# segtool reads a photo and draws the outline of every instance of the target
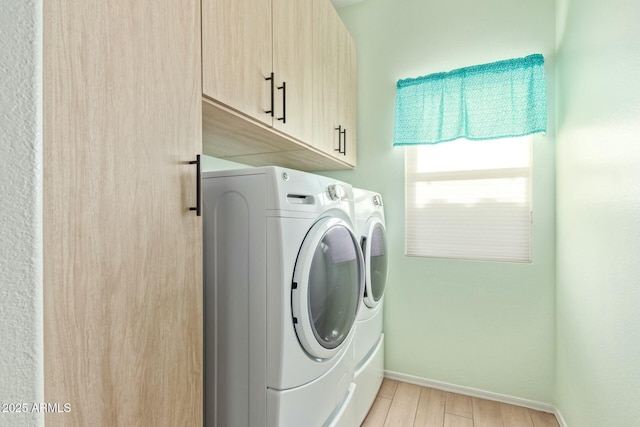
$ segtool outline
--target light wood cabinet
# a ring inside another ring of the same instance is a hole
[[[314,3],[314,16],[316,20],[314,28],[314,58],[314,91],[313,107],[314,114],[313,123],[314,141],[335,157],[353,166],[356,164],[356,54],[354,42],[330,3],[319,1]]]
[[[338,51],[339,57],[338,62],[339,66],[337,71],[338,75],[338,113],[339,123],[342,127],[342,153],[346,162],[354,166],[356,165],[357,143],[357,60],[355,43],[341,21],[339,24],[338,33],[339,46]]]
[[[46,426],[202,426],[202,222],[189,208],[196,203],[196,169],[189,163],[201,149],[201,126],[200,3],[162,0],[127,0],[115,3],[95,0],[51,0],[43,3],[43,158],[44,402],[70,403],[70,412],[46,413]]]
[[[269,114],[271,100],[270,83],[265,78],[270,77],[272,70],[272,0],[202,0],[202,86],[204,95],[222,104],[247,115],[253,119],[271,126],[273,117]]]
[[[305,170],[345,169],[355,166],[355,109],[354,99],[347,101],[338,98],[352,97],[355,87],[355,50],[353,42],[329,0],[203,0],[203,150],[205,154],[255,166],[274,164]],[[353,127],[342,134],[338,132],[346,126]],[[266,52],[273,63],[264,58]]]
[[[312,8],[313,0],[273,0],[273,67],[276,91],[275,98],[273,127],[301,141],[310,141],[312,136],[312,103],[308,101],[312,93],[312,60],[311,56],[312,44]]]
[[[311,106],[307,99],[311,90],[311,42],[312,0],[204,0],[203,5],[203,90],[204,96],[302,141],[308,141],[311,137]]]
[[[316,145],[333,157],[337,157],[340,134],[338,104],[339,89],[338,84],[339,53],[338,30],[340,23],[340,19],[335,12],[332,5],[329,1],[314,1],[313,49],[313,95],[312,99],[313,107],[313,140]]]

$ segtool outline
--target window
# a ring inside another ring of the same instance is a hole
[[[411,256],[525,262],[530,262],[531,191],[530,186],[531,164],[531,134],[523,137],[476,141],[461,139],[441,144],[405,146],[406,222],[406,255]]]
[[[546,91],[543,55],[533,55],[473,66],[397,81],[394,146],[405,146],[406,214],[406,255],[413,256],[525,262],[530,262],[531,194],[530,186],[532,134],[546,131]]]

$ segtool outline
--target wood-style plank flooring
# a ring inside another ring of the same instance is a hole
[[[385,378],[374,403],[361,427],[560,427],[554,415],[526,408],[419,386]]]

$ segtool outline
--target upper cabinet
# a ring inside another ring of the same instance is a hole
[[[274,164],[305,170],[345,169],[355,166],[355,49],[353,42],[329,0],[202,0],[203,153],[250,165]]]
[[[312,136],[312,105],[309,100],[312,88],[312,68],[313,64],[311,56],[312,44],[312,0],[273,0],[273,65],[275,92],[274,97],[274,116],[273,127],[293,137],[306,142],[310,141]]]
[[[341,126],[342,152],[337,154],[342,154],[346,162],[354,166],[356,165],[356,146],[357,136],[356,132],[357,110],[357,59],[355,43],[341,21],[340,20],[338,31],[338,53],[339,57],[338,62],[340,65],[338,68],[338,102],[339,126]]]
[[[264,79],[272,72],[272,37],[271,0],[254,0],[248,1],[226,0],[202,0],[202,76],[203,94],[237,110],[259,121],[271,125],[271,116],[265,113],[270,102],[269,84]]]
[[[329,1],[315,1],[314,6],[313,51],[313,95],[313,140],[327,152],[355,167],[356,158],[356,54],[354,42]]]

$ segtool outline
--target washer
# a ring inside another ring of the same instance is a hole
[[[264,167],[204,173],[202,181],[204,221],[204,407],[204,426],[210,427],[356,426],[352,401],[356,387],[352,382],[355,366],[351,344],[364,290],[364,263],[358,239],[353,230],[354,208],[352,186],[332,179],[284,168]]]
[[[357,424],[362,423],[374,401],[383,379],[384,371],[383,302],[387,279],[388,261],[384,208],[380,194],[371,191],[354,188],[356,227],[365,261],[365,291],[363,295],[363,303],[357,318],[354,342],[354,356],[356,367],[354,382],[356,386],[354,400],[354,408]]]

